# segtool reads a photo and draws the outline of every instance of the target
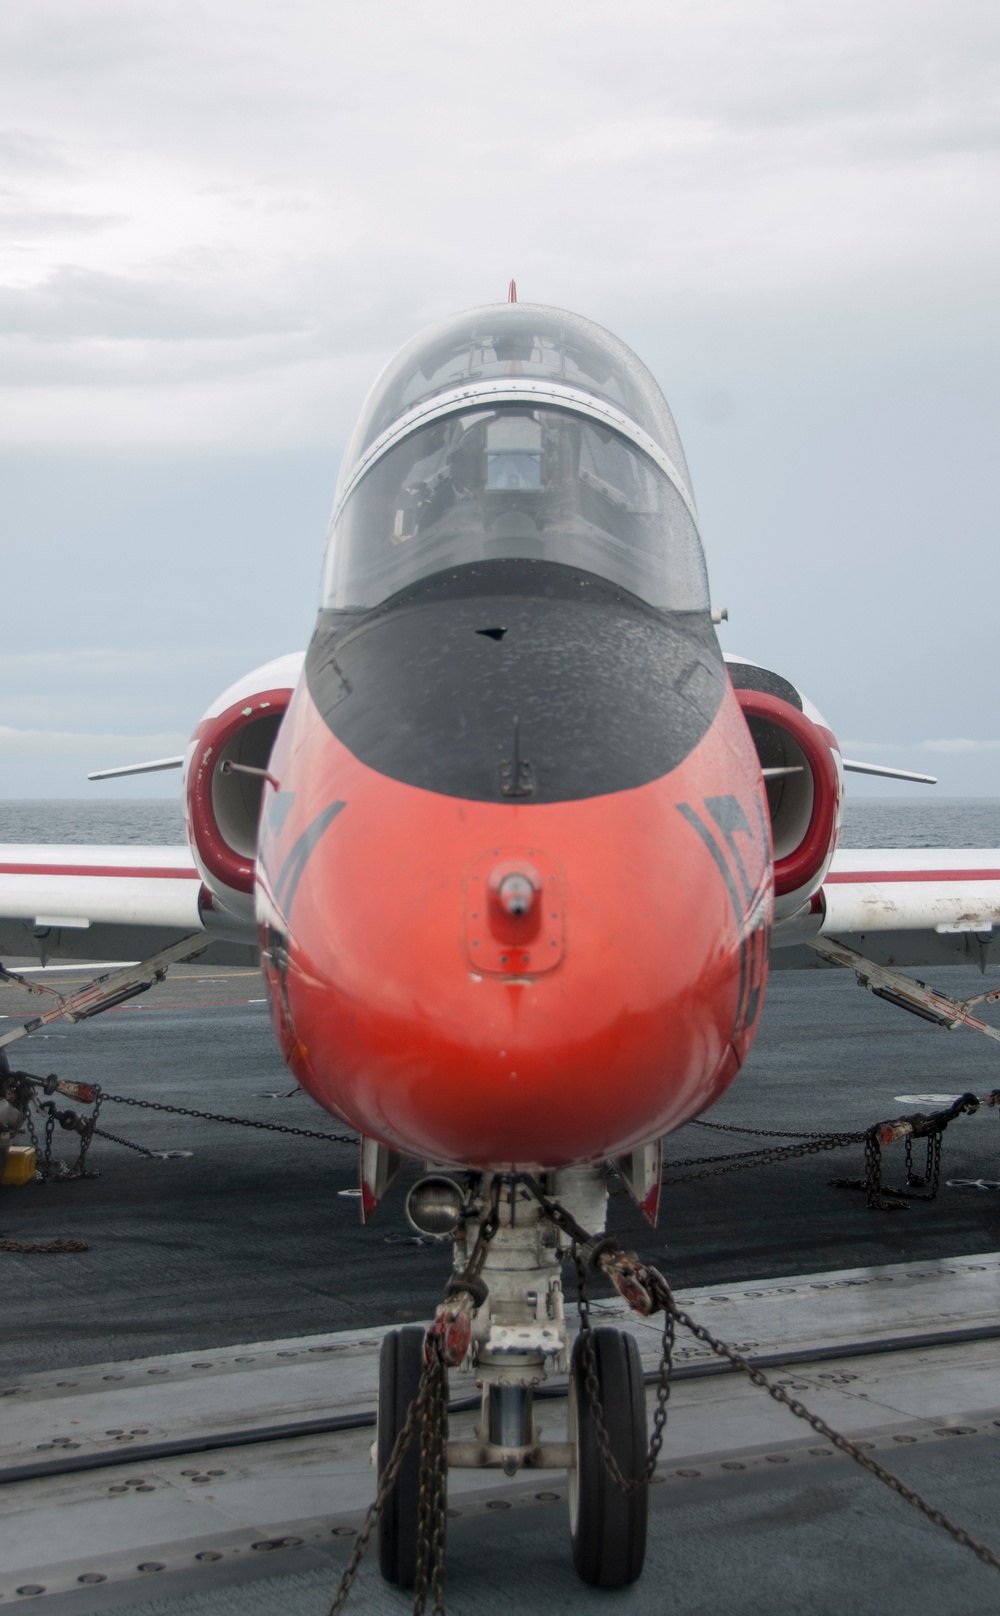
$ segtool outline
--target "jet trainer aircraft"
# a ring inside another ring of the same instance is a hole
[[[568,1240],[524,1183],[529,1176],[594,1234],[604,1229],[608,1170],[617,1169],[649,1217],[657,1216],[661,1137],[707,1109],[735,1078],[752,1045],[770,967],[852,965],[873,990],[935,1020],[979,1024],[967,1009],[898,974],[901,965],[987,960],[1000,920],[1000,852],[837,852],[845,763],[825,720],[786,676],[720,652],[690,476],[670,409],[648,369],[613,335],[573,313],[513,301],[460,314],[409,342],[375,381],[345,455],[330,528],[320,615],[308,652],[265,664],[223,692],[195,728],[185,756],[106,774],[182,766],[188,839],[184,848],[0,847],[0,954],[161,962],[207,944],[221,960],[259,949],[277,1041],[299,1084],[362,1137],[362,1214],[368,1218],[405,1156],[427,1164],[406,1205],[416,1228],[454,1241],[460,1276],[482,1263],[466,1359],[484,1395],[479,1455],[452,1463],[568,1464],[575,1564],[587,1582],[616,1587],[637,1577],[644,1553],[645,1489],[623,1498],[608,1479],[593,1439],[579,1353],[569,1356],[560,1278]],[[596,1365],[610,1437],[623,1469],[645,1448],[645,1410],[635,1343],[611,1329],[596,1331]],[[383,1352],[378,1439],[382,1470],[420,1376],[423,1331],[393,1331]],[[405,1586],[415,1578],[416,1462],[403,1470],[381,1528],[382,1571]],[[548,1366],[570,1373],[570,1444],[539,1444],[530,1401]]]

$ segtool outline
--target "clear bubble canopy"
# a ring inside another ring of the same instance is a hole
[[[654,377],[633,351],[606,329],[575,313],[542,305],[504,303],[463,312],[421,332],[395,354],[376,379],[368,395],[344,457],[341,480],[343,486],[372,443],[399,418],[438,395],[478,381],[521,376],[559,382],[591,394],[622,411],[656,440],[692,491],[687,465],[672,413]]]
[[[325,572],[324,603],[334,608],[373,605],[422,576],[471,561],[515,557],[560,562],[605,576],[660,607],[700,611],[708,605],[707,582],[688,470],[671,412],[651,373],[628,347],[599,325],[566,311],[530,304],[502,304],[464,312],[416,336],[382,370],[366,400],[342,465]]]

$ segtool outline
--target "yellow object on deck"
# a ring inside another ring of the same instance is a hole
[[[4,1185],[22,1185],[34,1180],[36,1169],[36,1154],[33,1146],[10,1146],[0,1182]]]

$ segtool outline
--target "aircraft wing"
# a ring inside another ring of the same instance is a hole
[[[1000,935],[1000,849],[850,849],[838,850],[821,888],[808,907],[774,927],[771,968],[831,968],[831,964],[807,945],[810,937],[837,940],[879,965],[904,967],[972,963],[978,966],[1000,957],[995,941]]]
[[[204,930],[199,908],[201,881],[188,847],[0,844],[0,959],[37,957],[43,964],[54,958],[129,961],[145,959],[187,934]],[[214,940],[202,958],[217,964],[256,962],[256,949],[250,936],[245,944]]]
[[[1000,849],[845,849],[837,851],[824,883],[807,908],[774,927],[771,968],[833,968],[807,944],[812,937],[836,939],[881,965],[908,967],[935,964],[985,963],[1000,956]],[[200,879],[188,846],[0,845],[0,958],[138,960],[203,927],[199,909]],[[256,961],[256,950],[249,935],[246,944],[214,940],[202,959],[218,964]]]

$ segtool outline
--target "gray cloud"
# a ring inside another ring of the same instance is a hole
[[[48,341],[88,339],[183,341],[198,339],[219,343],[277,333],[299,335],[304,327],[304,313],[255,304],[245,295],[236,306],[227,301],[222,284],[201,285],[180,279],[138,277],[92,271],[60,264],[40,286],[0,290],[0,333],[31,335]]]
[[[60,237],[88,235],[118,227],[124,222],[124,215],[104,215],[26,207],[18,197],[8,206],[0,205],[0,238],[7,238],[15,242],[28,238]]]
[[[4,722],[29,730],[118,734],[156,727],[184,735],[225,680],[276,650],[307,632],[336,455],[370,379],[395,347],[428,320],[501,296],[512,273],[525,297],[576,307],[614,328],[650,362],[676,408],[698,489],[715,597],[733,611],[724,642],[789,674],[819,702],[837,732],[962,736],[994,732],[989,664],[1000,571],[993,464],[1000,215],[996,207],[1000,9],[979,0],[846,0],[820,8],[789,0],[632,0],[611,14],[603,0],[507,0],[502,17],[448,0],[376,0],[355,9],[317,0],[221,0],[39,0],[0,12],[1,160],[13,233],[0,231],[0,444],[20,494],[0,511],[5,584],[25,605],[5,623],[4,657],[88,636],[152,646],[165,671],[33,663],[5,683]],[[992,742],[844,743],[861,756],[939,755],[956,790],[1000,782]]]
[[[74,166],[64,151],[43,134],[17,129],[2,129],[0,133],[0,168],[8,181],[20,176],[36,181],[40,176],[50,177],[55,175],[61,178],[71,174]]]
[[[977,754],[1000,752],[1000,740],[982,739],[954,738],[952,739],[924,740],[905,743],[891,742],[845,741],[841,744],[844,753],[860,752],[869,754],[911,752],[916,751],[947,756],[965,756]]]
[[[123,763],[148,760],[181,753],[190,737],[182,733],[171,731],[146,735],[125,736],[112,734],[13,728],[0,725],[0,759],[99,759],[97,763],[90,762],[89,767],[113,767]]]

